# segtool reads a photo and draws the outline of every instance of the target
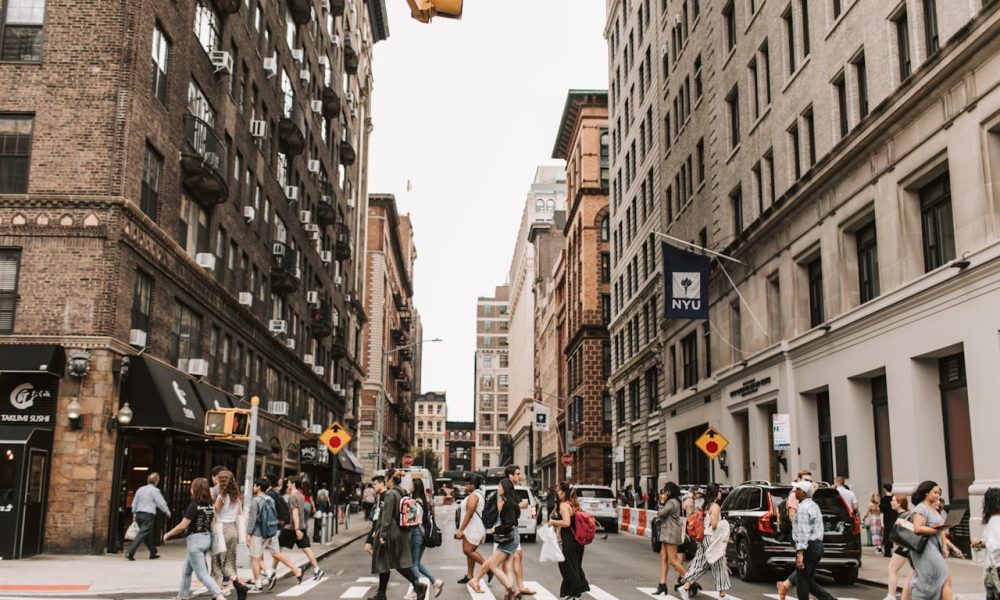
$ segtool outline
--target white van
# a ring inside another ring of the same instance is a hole
[[[433,477],[428,469],[422,467],[414,466],[412,467],[395,467],[395,469],[402,472],[403,476],[401,482],[402,487],[407,491],[411,489],[413,479],[421,479],[426,490],[430,491],[432,496],[435,489]],[[375,476],[385,476],[385,470],[380,470],[375,472]]]

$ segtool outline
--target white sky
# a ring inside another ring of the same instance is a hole
[[[414,302],[422,317],[425,339],[439,337],[445,341],[423,346],[422,391],[447,391],[449,420],[472,420],[476,297],[492,295],[495,286],[505,282],[524,202],[537,165],[557,163],[551,154],[568,89],[605,89],[607,85],[607,48],[602,36],[606,4],[599,0],[465,0],[463,20],[436,19],[428,26],[411,19],[405,0],[387,0],[390,37],[375,46],[369,193],[395,193],[400,212],[412,214],[417,252]],[[412,192],[406,193],[406,180],[412,181]]]

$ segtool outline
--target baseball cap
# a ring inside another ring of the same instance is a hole
[[[798,481],[791,484],[793,489],[797,489],[801,490],[808,495],[811,495],[813,491],[813,487],[810,481]]]

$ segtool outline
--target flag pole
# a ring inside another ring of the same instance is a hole
[[[746,264],[735,258],[729,256],[681,239],[669,235],[658,231],[652,231],[656,235],[684,245],[697,249],[717,257],[722,258],[741,264]]]

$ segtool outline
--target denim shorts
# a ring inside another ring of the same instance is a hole
[[[503,544],[495,544],[494,549],[509,555],[514,554],[520,547],[520,536],[518,528],[516,526],[512,528],[512,540]]]

